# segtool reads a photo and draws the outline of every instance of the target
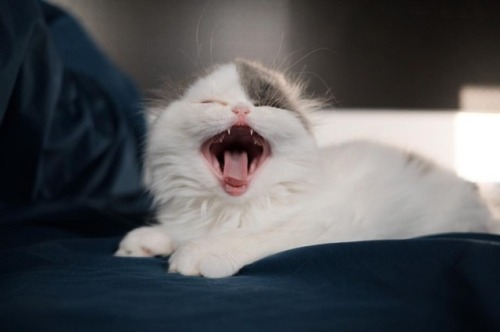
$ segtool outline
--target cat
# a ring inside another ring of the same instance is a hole
[[[272,254],[294,248],[326,243],[383,239],[403,239],[444,232],[488,232],[491,218],[487,208],[472,185],[420,156],[373,142],[355,141],[320,150],[316,145],[309,113],[318,107],[318,103],[304,97],[304,86],[276,70],[267,68],[258,63],[239,59],[231,63],[219,66],[197,80],[178,98],[163,107],[158,107],[149,129],[145,158],[147,173],[146,183],[154,198],[156,207],[155,224],[134,229],[123,238],[115,255],[139,257],[150,256],[169,256],[169,271],[186,275],[216,278],[234,275],[244,266]]]

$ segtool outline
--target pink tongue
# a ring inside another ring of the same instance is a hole
[[[225,151],[224,156],[224,166],[223,175],[225,182],[230,184],[233,186],[241,186],[247,183],[248,171],[248,157],[245,151],[240,152],[230,151]]]

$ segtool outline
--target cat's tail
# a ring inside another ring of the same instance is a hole
[[[497,184],[482,184],[478,185],[480,194],[486,203],[488,207],[493,218],[490,227],[491,232],[496,234],[500,234],[500,184],[496,183]]]

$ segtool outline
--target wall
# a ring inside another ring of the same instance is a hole
[[[483,111],[500,111],[500,1],[451,1],[397,0],[380,2],[364,0],[339,1],[255,0],[176,0],[52,0],[75,14],[88,29],[103,49],[126,71],[135,79],[145,92],[160,87],[163,80],[180,80],[213,63],[229,61],[235,57],[258,59],[269,65],[287,69],[310,81],[312,92],[321,95],[330,89],[335,97],[335,105],[343,111],[332,113],[320,113],[317,137],[322,145],[354,138],[371,138],[420,152],[473,181],[500,181],[500,165],[496,145],[500,140],[500,122],[498,113],[482,114]],[[458,110],[466,110],[480,113],[453,113]]]
[[[330,90],[335,97],[334,105],[341,108],[388,109],[459,109],[462,91],[465,86],[473,86],[480,89],[496,89],[496,95],[500,84],[500,1],[478,0],[391,0],[382,2],[369,0],[314,0],[251,0],[51,0],[68,8],[79,16],[108,54],[132,76],[145,91],[159,87],[164,79],[179,80],[210,64],[228,61],[236,57],[258,59],[269,65],[288,70],[311,82],[311,93],[322,95]],[[490,108],[500,109],[499,98],[493,103],[486,103]]]

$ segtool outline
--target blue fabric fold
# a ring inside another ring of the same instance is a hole
[[[142,186],[141,146],[145,132],[144,117],[139,111],[140,95],[128,78],[109,62],[72,18],[58,9],[44,2],[23,0],[1,2],[0,60],[0,151],[0,220],[5,220],[10,215],[47,204],[74,202],[96,205],[125,214],[143,214],[149,211],[150,201]]]

